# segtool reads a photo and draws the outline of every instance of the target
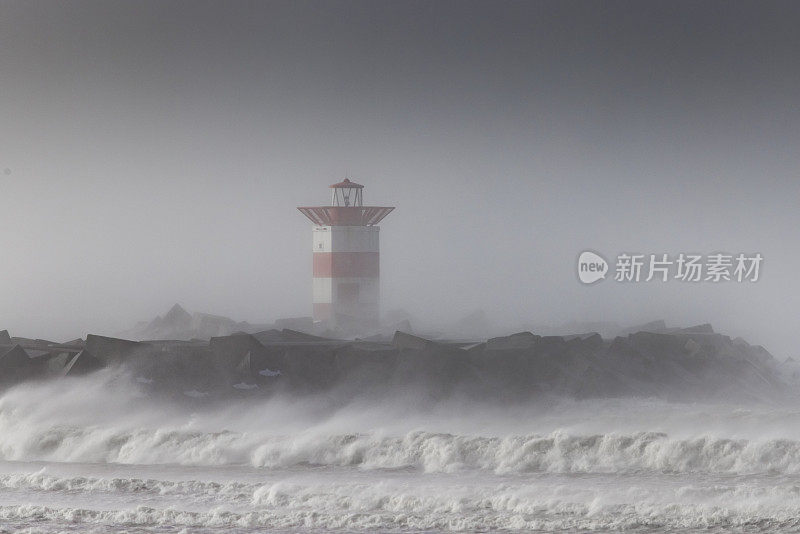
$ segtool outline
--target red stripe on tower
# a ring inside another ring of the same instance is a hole
[[[375,251],[368,252],[314,252],[313,257],[313,274],[314,278],[337,277],[379,277],[379,252]]]

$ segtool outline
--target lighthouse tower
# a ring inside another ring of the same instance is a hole
[[[393,207],[363,206],[363,186],[347,179],[331,186],[331,202],[329,206],[297,207],[313,224],[313,316],[315,320],[337,329],[355,331],[377,326],[379,314],[379,228],[377,224],[392,211]]]

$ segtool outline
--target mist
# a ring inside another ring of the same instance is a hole
[[[426,325],[442,325],[480,308],[501,328],[595,320],[637,324],[660,317],[677,326],[706,322],[763,344],[779,357],[795,356],[794,317],[798,306],[797,181],[800,73],[796,64],[798,5],[789,3],[674,2],[662,5],[648,3],[304,2],[230,3],[8,2],[1,6],[0,186],[5,202],[0,214],[2,258],[0,324],[17,335],[65,340],[91,333],[114,334],[179,302],[187,308],[257,322],[310,314],[310,228],[294,206],[327,203],[327,186],[346,176],[366,185],[364,202],[398,207],[382,224],[382,309],[405,309]],[[575,281],[574,260],[586,248],[605,253],[759,252],[765,257],[762,278],[755,284],[606,283],[586,288]]]

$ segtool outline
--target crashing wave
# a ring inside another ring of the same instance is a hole
[[[561,431],[543,435],[488,437],[414,431],[401,436],[384,436],[374,433],[356,434],[255,437],[233,432],[202,433],[173,430],[140,430],[133,432],[113,432],[98,428],[62,427],[30,432],[24,439],[7,433],[0,436],[0,458],[7,460],[79,461],[136,464],[229,465],[245,464],[270,469],[283,469],[298,466],[347,466],[363,470],[410,469],[428,473],[443,473],[476,470],[503,474],[526,473],[619,473],[649,471],[672,473],[723,473],[732,474],[769,473],[800,474],[800,441],[784,439],[745,440],[705,436],[677,440],[663,433],[647,432],[624,434],[571,435]]]

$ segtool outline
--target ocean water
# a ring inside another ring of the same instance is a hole
[[[335,394],[212,402],[187,396],[182,403],[151,395],[128,377],[109,371],[83,378],[20,386],[0,395],[0,532],[419,532],[608,531],[655,532],[800,532],[800,407],[770,404],[686,403],[646,399],[576,400],[551,398],[508,405],[459,398],[431,400],[414,391],[398,391],[384,397],[338,399]]]

